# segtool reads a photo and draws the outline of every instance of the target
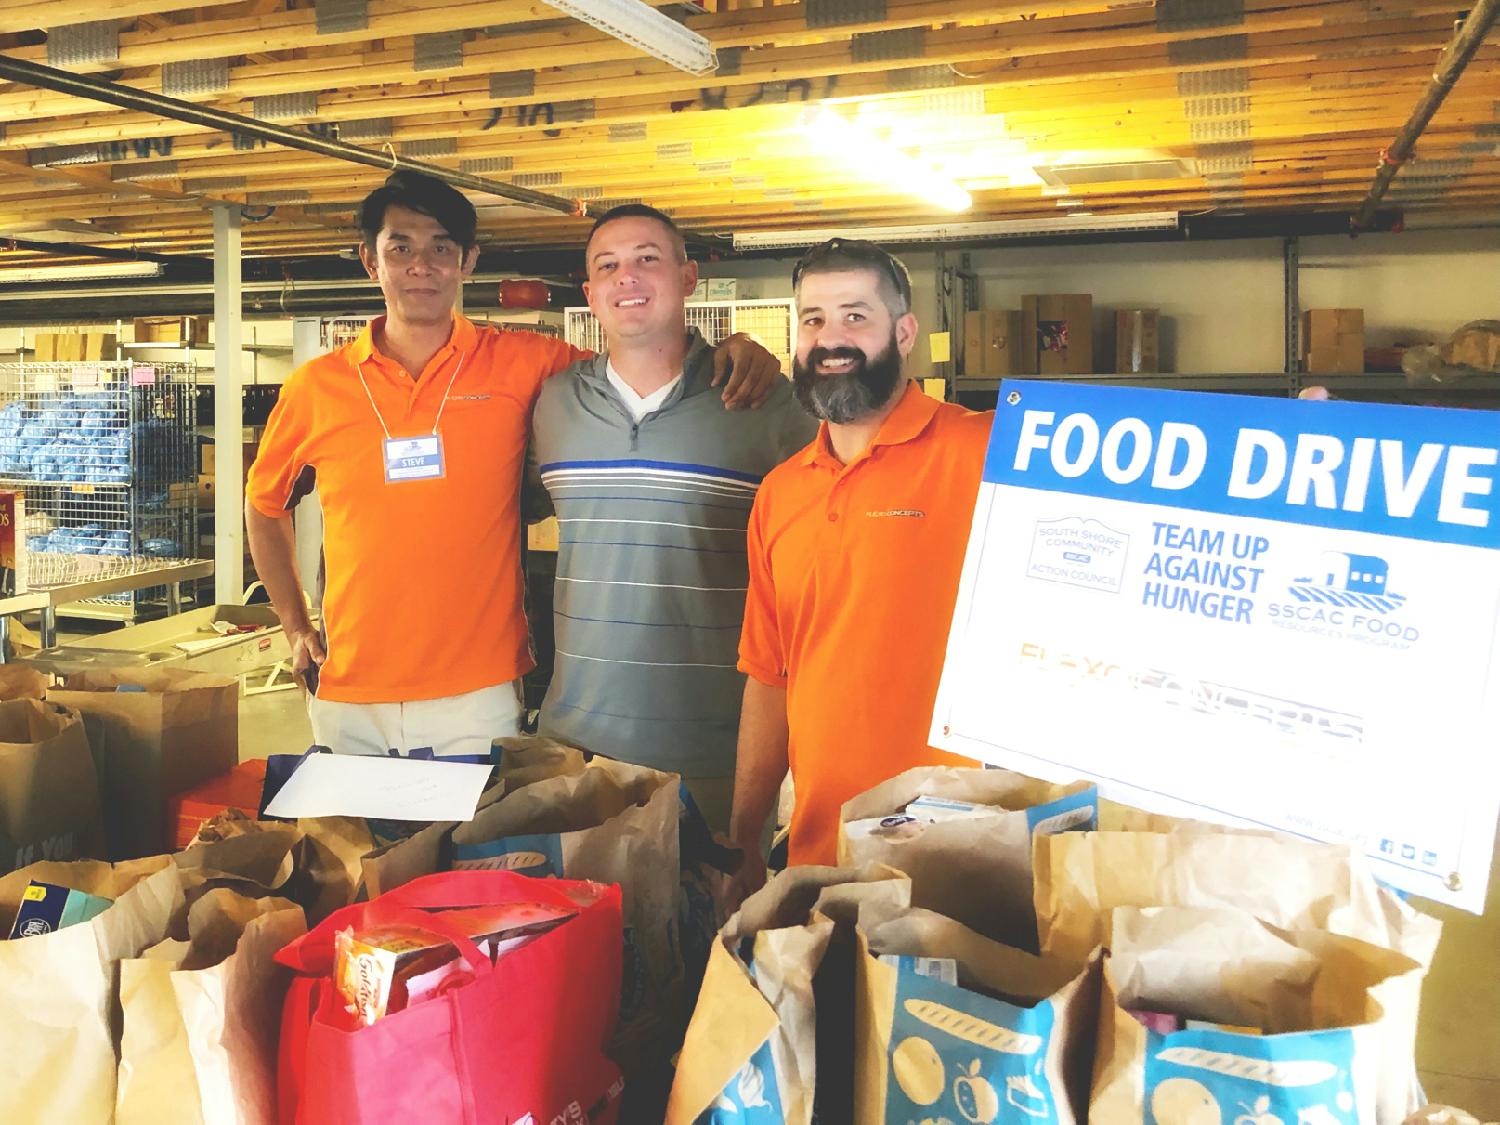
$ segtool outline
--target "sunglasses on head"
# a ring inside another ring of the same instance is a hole
[[[796,289],[805,270],[825,258],[836,257],[868,264],[890,278],[908,309],[913,301],[909,276],[905,267],[899,260],[874,243],[866,240],[835,237],[808,250],[795,265],[792,274],[792,287]]]

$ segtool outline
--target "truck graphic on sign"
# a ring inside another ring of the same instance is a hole
[[[1405,596],[1390,593],[1387,588],[1389,568],[1385,560],[1377,556],[1340,552],[1324,552],[1319,557],[1317,568],[1311,576],[1295,578],[1288,588],[1292,596],[1300,601],[1369,609],[1382,613],[1393,612],[1406,601]]]

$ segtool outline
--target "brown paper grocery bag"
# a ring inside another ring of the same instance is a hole
[[[0,924],[8,934],[24,889],[32,878],[114,900],[113,905],[89,921],[50,933],[0,943],[0,1120],[19,1122],[109,1122],[115,1106],[116,1054],[121,1020],[117,990],[120,963],[165,940],[183,904],[179,875],[169,856],[113,865],[91,862],[34,864],[0,879]]]
[[[104,842],[98,779],[83,724],[77,712],[56,703],[26,698],[0,702],[0,874],[42,860],[63,860],[102,855]]]
[[[71,707],[100,723],[104,732],[102,787],[111,855],[121,859],[170,851],[166,813],[167,797],[225,773],[238,764],[238,714],[239,684],[237,678],[164,668],[79,672],[67,677],[62,688],[49,691],[49,700]]]
[[[284,899],[248,899],[226,889],[215,889],[202,896],[188,912],[189,941],[168,941],[122,963],[120,993],[124,1019],[115,1118],[118,1125],[159,1125],[164,1121],[194,1125],[272,1125],[276,1120],[276,1055],[281,1003],[290,973],[273,962],[274,952],[306,931],[302,910]]]
[[[1042,950],[1077,958],[1105,942],[1109,913],[1118,906],[1227,907],[1244,911],[1272,925],[1293,930],[1326,930],[1399,951],[1425,966],[1430,964],[1441,930],[1441,922],[1417,912],[1375,882],[1361,858],[1342,845],[1316,843],[1280,834],[1218,831],[1196,822],[1168,823],[1158,818],[1156,823],[1170,831],[1077,832],[1037,838],[1035,842],[1035,902]]]
[[[6,663],[0,665],[0,701],[7,701],[15,699],[31,699],[40,700],[45,698],[50,680],[47,675],[26,664]]]
[[[493,746],[498,752],[497,782],[505,794],[550,777],[577,774],[585,768],[586,757],[583,751],[551,738],[540,736],[519,736],[495,739]]]
[[[1068,1125],[1085,1120],[1098,998],[1098,959],[1073,960],[1038,956],[993,942],[951,919],[929,911],[867,907],[860,911],[854,1121],[903,1125],[910,1121],[1045,1121]],[[950,963],[957,980],[943,979]]]
[[[840,969],[824,964],[842,919],[849,933],[862,903],[879,904],[894,912],[905,908],[910,898],[909,880],[893,869],[873,864],[861,868],[795,867],[777,874],[730,918],[711,947],[707,972],[678,1062],[666,1117],[667,1125],[728,1125],[756,1119],[771,1125],[810,1125],[817,1098],[825,1120],[849,1120],[849,1099],[827,1106],[828,1086],[848,1085],[852,1042],[848,1033],[851,1005],[829,1004],[826,1024],[818,1021],[819,1001],[852,991],[852,966],[843,966],[851,982],[829,981]]]
[[[785,1125],[811,1125],[816,1081],[816,1007],[812,983],[835,926],[831,919],[817,915],[802,926],[765,930],[755,934],[727,934],[712,946],[697,1009],[684,1041],[665,1120],[670,1125],[704,1125],[762,1109],[761,1119]],[[747,937],[752,946],[747,962],[734,951]]]
[[[294,823],[254,820],[232,809],[207,822],[191,845],[175,857],[183,871],[190,901],[199,885],[228,887],[253,898],[276,894],[301,906],[312,924],[354,901],[361,882],[363,860],[375,847],[367,822],[360,818],[330,817],[301,819]]]
[[[1098,1040],[1090,1109],[1093,1120],[1132,1124],[1185,1125],[1244,1117],[1259,1123],[1274,1120],[1301,1125],[1397,1125],[1416,1106],[1410,1038],[1383,1026],[1389,1014],[1381,1001],[1420,978],[1421,966],[1392,950],[1324,933],[1296,933],[1269,926],[1238,910],[1169,908],[1117,908],[1111,919],[1111,946],[1105,957]],[[1195,1021],[1202,1026],[1161,1026],[1166,1021]]]
[[[913,905],[948,916],[978,932],[1016,948],[1036,950],[1036,923],[1032,899],[1032,834],[1096,827],[1098,791],[1089,783],[1055,784],[997,768],[916,767],[888,780],[846,803],[842,808],[838,843],[840,864],[885,863],[907,873],[912,879]],[[949,799],[994,808],[995,814],[930,824],[901,814],[919,796]]]

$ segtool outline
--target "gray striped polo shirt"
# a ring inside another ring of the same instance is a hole
[[[554,600],[556,652],[553,678],[542,709],[541,732],[607,756],[695,777],[732,777],[743,677],[735,668],[748,579],[745,529],[759,483],[768,471],[813,440],[818,424],[799,407],[789,382],[780,382],[762,408],[730,412],[724,408],[718,388],[711,387],[712,351],[693,331],[683,378],[659,408],[636,423],[606,377],[606,356],[580,362],[544,383],[533,418],[532,478],[539,474],[559,521],[560,539]]]

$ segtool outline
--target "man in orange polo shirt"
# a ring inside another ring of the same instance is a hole
[[[517,679],[533,666],[521,596],[519,492],[531,413],[543,381],[588,354],[550,337],[480,328],[452,311],[459,288],[477,262],[476,210],[459,192],[431,177],[398,171],[362,203],[360,259],[385,296],[386,310],[356,341],[298,368],[284,386],[247,479],[247,530],[252,556],[292,646],[294,670],[307,682],[314,741],[340,751],[382,754],[427,749],[439,757],[487,757],[492,737],[517,733],[522,714]],[[310,625],[294,560],[290,513],[316,484],[324,513],[324,594],[322,634]],[[757,397],[768,389],[780,366],[755,344],[724,347],[716,383],[731,359],[736,370],[725,396]]]
[[[738,895],[754,890],[766,878],[759,841],[788,766],[797,792],[790,837],[790,863],[834,864],[840,807],[851,797],[914,765],[973,764],[927,746],[927,736],[992,418],[925,396],[902,370],[918,333],[906,270],[873,243],[836,239],[809,250],[792,274],[799,324],[793,383],[804,405],[824,421],[814,442],[765,477],[749,525],[750,584],[738,667],[748,675],[742,709],[731,838],[747,855],[734,889]]]

